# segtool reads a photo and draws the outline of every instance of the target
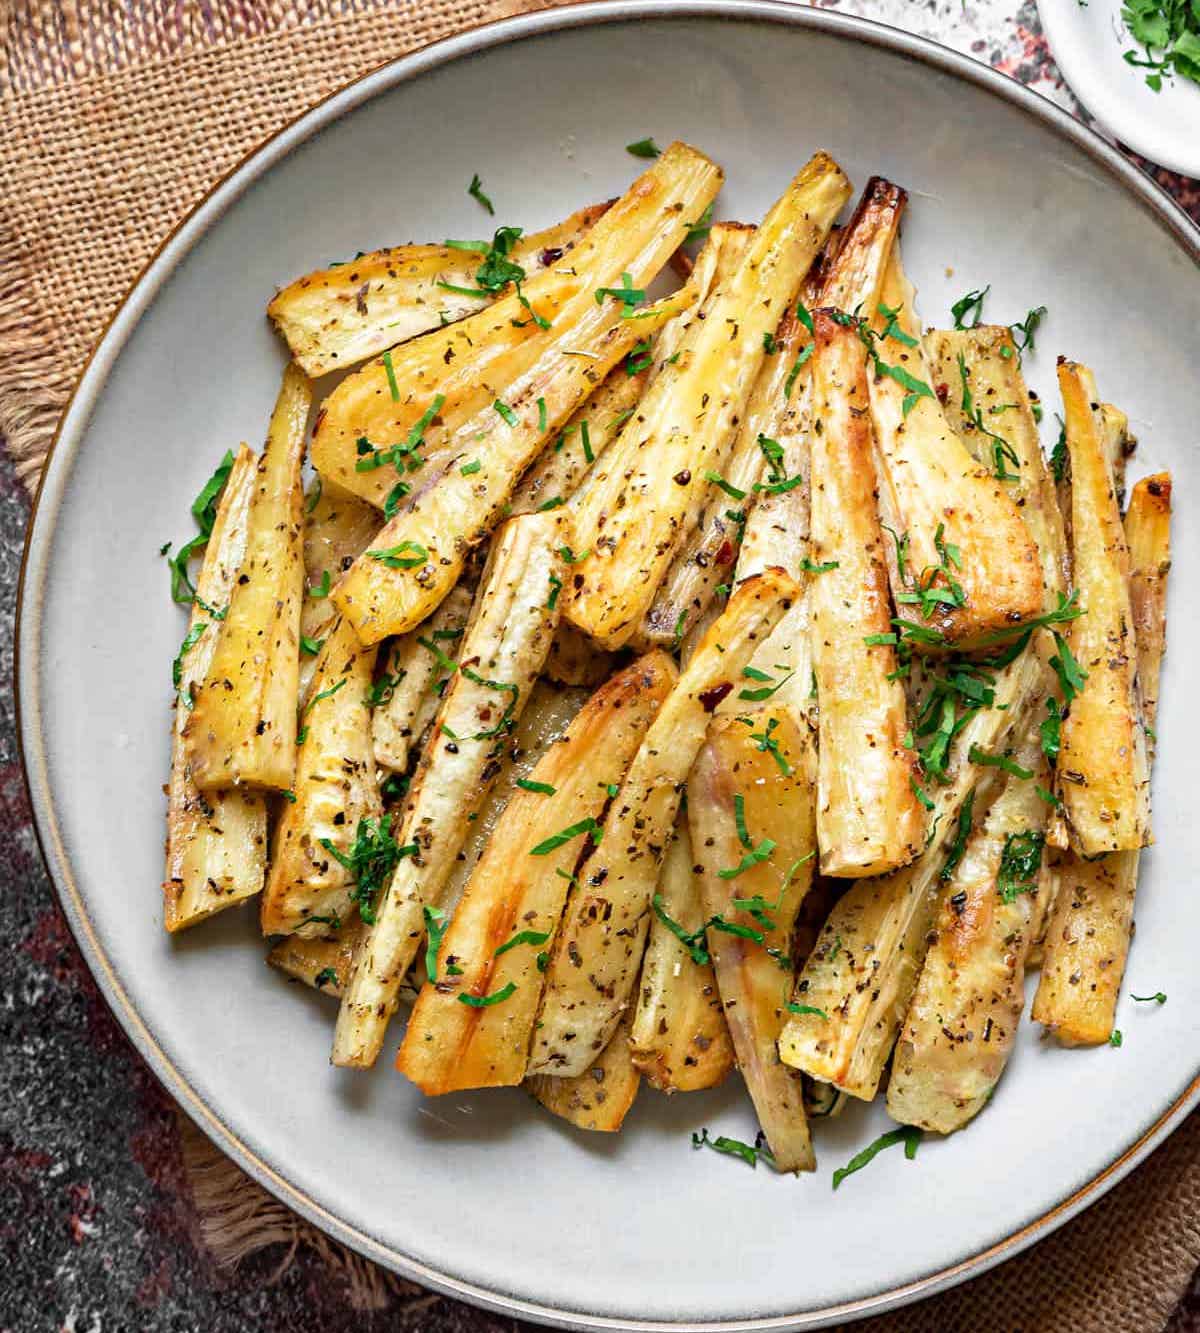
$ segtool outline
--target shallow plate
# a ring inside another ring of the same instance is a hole
[[[1200,177],[1200,85],[1180,76],[1165,80],[1157,93],[1145,84],[1146,71],[1124,61],[1124,53],[1133,49],[1140,60],[1146,53],[1133,42],[1120,19],[1124,0],[1038,0],[1038,10],[1055,60],[1073,91],[1089,110],[1121,142],[1156,163],[1189,176]]]
[[[1105,1189],[1175,1123],[1195,1100],[1200,1010],[1200,902],[1187,881],[1200,858],[1200,728],[1174,668],[1195,659],[1195,619],[1175,620],[1161,716],[1156,849],[1146,859],[1130,982],[1171,994],[1166,1008],[1121,1005],[1125,1047],[1072,1053],[1040,1046],[1028,1032],[992,1105],[967,1134],[924,1146],[914,1163],[891,1151],[833,1194],[829,1173],[887,1125],[882,1108],[858,1106],[819,1133],[820,1173],[785,1179],[691,1147],[689,1131],[701,1126],[752,1139],[752,1114],[735,1078],[713,1094],[640,1098],[622,1136],[602,1142],[555,1123],[516,1090],[425,1101],[388,1067],[398,1033],[374,1078],[328,1066],[332,1006],[265,968],[251,913],[232,914],[175,941],[159,928],[164,777],[168,761],[168,667],[183,632],[157,548],[187,530],[187,505],[224,448],[264,432],[283,358],[261,312],[275,285],[316,264],[399,239],[477,233],[483,219],[464,187],[479,170],[503,220],[535,227],[623,188],[638,168],[622,146],[646,135],[694,140],[728,167],[724,214],[757,219],[813,148],[831,149],[859,184],[879,170],[913,191],[905,253],[932,322],[967,288],[992,283],[988,314],[1014,320],[1039,303],[1050,311],[1029,376],[1047,394],[1059,350],[1092,360],[1106,395],[1127,407],[1144,442],[1138,469],[1170,464],[1180,478],[1176,584],[1186,587],[1199,559],[1193,365],[1200,302],[1195,231],[1152,186],[1062,113],[989,70],[890,29],[782,5],[613,5],[533,16],[448,42],[369,76],[286,131],[224,183],[166,245],[114,322],[65,419],[30,536],[21,619],[20,703],[29,775],[40,836],[72,924],[110,1002],[159,1076],[224,1150],[300,1212],[369,1255],[431,1285],[496,1308],[580,1327],[756,1327],[816,1323],[907,1299],[1014,1252]]]

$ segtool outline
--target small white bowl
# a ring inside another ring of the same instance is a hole
[[[1121,143],[1156,163],[1189,176],[1200,177],[1200,85],[1178,75],[1163,81],[1162,90],[1156,93],[1144,82],[1148,71],[1125,62],[1123,52],[1136,49],[1139,59],[1145,54],[1130,37],[1121,20],[1122,0],[1038,0],[1038,9],[1052,54],[1070,87],[1087,108]]]

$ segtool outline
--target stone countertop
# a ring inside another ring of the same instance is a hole
[[[39,857],[20,770],[11,684],[16,587],[30,503],[0,448],[0,957],[0,1255],[0,1333],[115,1333],[134,1329],[149,1333],[236,1333],[248,1329],[302,1333],[365,1333],[382,1328],[400,1333],[510,1333],[520,1325],[441,1298],[375,1288],[376,1310],[356,1310],[347,1302],[346,1277],[312,1248],[274,1246],[250,1256],[234,1271],[219,1269],[205,1248],[183,1161],[183,1139],[177,1110],[131,1047],[101,998],[75,947]],[[862,14],[936,38],[993,65],[1087,119],[1062,83],[1045,46],[1032,0],[1015,7],[1004,0],[822,0],[823,6]],[[1144,165],[1200,222],[1200,185]],[[1196,1284],[1170,1322],[1170,1333],[1200,1333],[1200,1284]]]

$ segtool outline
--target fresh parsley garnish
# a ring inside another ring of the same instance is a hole
[[[905,1158],[913,1161],[922,1138],[922,1131],[914,1126],[902,1126],[896,1129],[886,1132],[852,1158],[846,1165],[833,1171],[832,1186],[835,1191],[846,1177],[864,1168],[882,1151],[897,1144],[903,1144]]]
[[[199,530],[198,534],[180,547],[174,556],[169,555],[170,542],[160,552],[167,558],[171,576],[171,596],[175,602],[189,606],[195,599],[195,587],[190,579],[188,563],[191,557],[203,551],[212,533],[220,498],[233,467],[234,459],[231,450],[227,452],[193,501],[190,510]]]
[[[626,152],[636,157],[644,159],[655,159],[661,155],[661,150],[649,136],[642,139],[626,145]]]
[[[951,305],[951,313],[956,331],[977,327],[981,321],[984,301],[990,290],[990,285],[969,292]]]
[[[410,540],[406,540],[393,547],[379,550],[371,550],[367,552],[368,556],[390,569],[407,570],[421,567],[429,560],[429,552],[425,546]]]
[[[477,996],[461,992],[457,996],[458,1001],[473,1008],[490,1007],[502,1002],[515,993],[517,987],[514,982],[510,981],[499,990],[489,995]]]
[[[348,871],[354,882],[350,893],[351,901],[357,903],[362,922],[373,925],[376,920],[375,908],[378,896],[402,857],[414,854],[417,849],[415,844],[401,847],[391,832],[391,815],[383,815],[378,821],[365,817],[359,821],[354,841],[345,854],[328,838],[319,839],[320,845]]]
[[[532,848],[529,854],[537,856],[546,855],[581,835],[588,835],[592,837],[595,844],[599,844],[602,834],[601,827],[594,818],[589,817],[571,825],[545,839]]]
[[[997,881],[997,888],[1003,903],[1012,903],[1020,893],[1030,892],[1035,889],[1045,842],[1045,834],[1037,830],[1027,830],[1006,836]]]
[[[725,1136],[710,1137],[707,1128],[703,1128],[699,1133],[693,1132],[691,1138],[693,1149],[708,1147],[720,1154],[734,1156],[739,1158],[755,1169],[760,1159],[773,1166],[774,1159],[761,1132],[753,1145]]]
[[[471,181],[467,189],[468,195],[476,200],[489,214],[494,216],[495,211],[492,201],[483,191],[481,179],[478,174],[473,174]]]

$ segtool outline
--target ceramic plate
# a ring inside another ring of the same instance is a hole
[[[1150,71],[1128,64],[1123,53],[1133,51],[1140,60],[1147,54],[1132,41],[1121,19],[1122,0],[1038,0],[1038,10],[1055,60],[1073,91],[1089,110],[1119,141],[1156,163],[1189,176],[1200,177],[1200,85],[1182,76],[1165,80],[1158,93],[1146,85],[1145,77]]]
[[[1200,859],[1200,717],[1182,688],[1198,635],[1181,597],[1200,561],[1194,365],[1200,298],[1197,233],[1155,188],[1063,113],[990,70],[899,32],[817,11],[769,4],[609,4],[511,21],[434,47],[369,76],[290,127],[226,180],[164,247],[115,319],[66,416],[30,534],[21,617],[19,702],[39,835],[75,931],[113,1007],[157,1074],[226,1152],[297,1210],[370,1256],[436,1288],[509,1312],[574,1327],[681,1328],[809,1326],[911,1298],[1009,1255],[1095,1197],[1168,1132],[1194,1102],[1200,1050],[1200,900],[1189,882]],[[735,1078],[709,1095],[641,1097],[619,1138],[599,1140],[556,1123],[517,1090],[426,1100],[389,1068],[400,1025],[372,1078],[329,1067],[332,1006],[267,969],[252,913],[232,913],[174,941],[159,927],[170,664],[183,630],[158,547],[188,530],[187,506],[226,446],[262,438],[284,358],[262,312],[276,285],[317,264],[401,239],[476,234],[484,220],[465,186],[480,171],[502,221],[534,227],[622,190],[639,167],[622,146],[644,136],[688,138],[727,167],[723,215],[757,219],[815,147],[830,149],[858,184],[881,171],[913,192],[905,248],[927,322],[941,321],[964,290],[990,283],[989,316],[1015,320],[1042,303],[1050,310],[1028,376],[1048,398],[1058,351],[1090,360],[1106,395],[1126,408],[1143,440],[1136,471],[1170,465],[1178,479],[1176,607],[1160,725],[1155,848],[1145,859],[1129,981],[1135,991],[1168,991],[1166,1007],[1121,1005],[1124,1048],[1066,1052],[1025,1036],[991,1106],[965,1134],[925,1144],[914,1162],[892,1151],[832,1193],[830,1172],[888,1126],[881,1106],[858,1105],[819,1132],[820,1172],[796,1180],[691,1147],[694,1128],[753,1139],[752,1111]]]

